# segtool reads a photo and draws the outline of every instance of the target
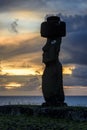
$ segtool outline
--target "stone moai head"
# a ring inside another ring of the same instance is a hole
[[[55,16],[49,16],[45,19],[47,20],[41,23],[41,27],[40,32],[42,37],[49,38],[53,38],[53,39],[66,36],[66,26],[65,22],[61,21],[60,18],[61,17]]]

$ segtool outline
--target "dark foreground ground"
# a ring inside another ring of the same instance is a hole
[[[85,107],[60,107],[62,108],[54,107],[49,107],[33,106],[23,105],[25,106],[20,106],[14,105],[16,106],[0,106],[0,130],[87,130],[87,108]]]

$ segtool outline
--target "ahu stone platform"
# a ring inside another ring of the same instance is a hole
[[[0,115],[22,115],[31,116],[29,117],[34,116],[41,116],[56,118],[61,119],[65,119],[79,121],[87,121],[87,107],[68,107],[70,106],[66,107],[43,107],[39,105],[8,105],[6,106],[0,106]]]

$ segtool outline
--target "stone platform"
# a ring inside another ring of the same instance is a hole
[[[29,117],[34,116],[41,116],[45,117],[43,116],[49,117],[61,119],[65,119],[79,121],[87,121],[87,107],[68,107],[70,106],[64,107],[43,107],[39,105],[9,105],[7,106],[0,106],[0,115],[22,115],[31,116]]]

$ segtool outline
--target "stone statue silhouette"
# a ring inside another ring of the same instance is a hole
[[[43,104],[43,105],[50,106],[61,106],[65,105],[64,101],[65,97],[64,96],[63,85],[62,70],[62,65],[59,60],[59,55],[61,43],[62,38],[58,36],[55,37],[57,38],[52,37],[44,36],[47,37],[47,41],[44,47],[42,48],[43,52],[42,61],[45,65],[45,67],[42,77],[42,90],[44,98],[46,102],[44,103]],[[43,27],[42,30],[43,32]]]

